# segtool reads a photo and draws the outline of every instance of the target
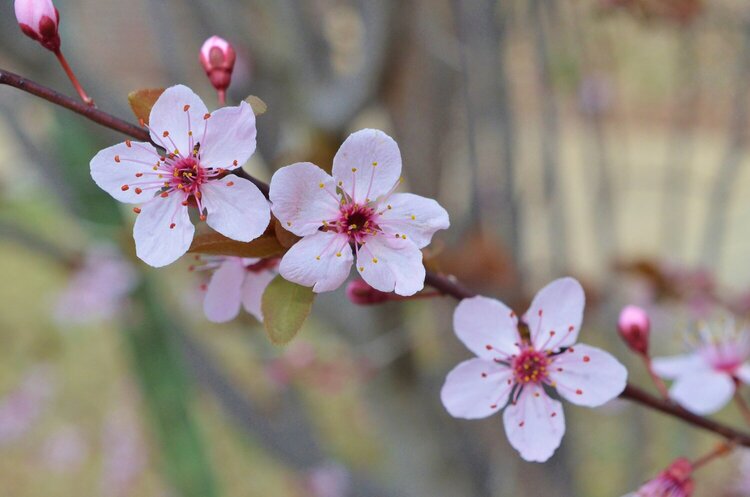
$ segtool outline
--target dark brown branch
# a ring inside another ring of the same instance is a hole
[[[102,111],[70,98],[48,88],[10,72],[0,69],[0,83],[15,87],[53,103],[69,109],[101,125],[140,140],[150,141],[148,131]],[[653,396],[637,387],[628,384],[620,396],[624,398],[680,419],[695,426],[717,434],[740,445],[750,447],[750,436],[723,424],[691,413],[672,403]],[[451,296],[459,300],[472,297],[476,294],[464,287],[454,279],[432,272],[427,272],[425,282],[445,295]],[[251,181],[268,197],[268,184],[254,178],[239,168],[235,174]]]

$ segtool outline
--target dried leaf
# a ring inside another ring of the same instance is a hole
[[[273,230],[269,230],[258,238],[249,242],[242,242],[230,239],[216,232],[212,232],[196,235],[188,252],[209,255],[218,255],[242,257],[254,257],[267,258],[281,255],[285,252],[285,248],[281,245],[274,234]]]
[[[155,88],[153,89],[140,89],[129,93],[128,100],[132,110],[138,120],[142,120],[148,125],[150,112],[154,104],[164,91],[164,88]]]

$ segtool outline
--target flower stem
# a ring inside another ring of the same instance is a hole
[[[63,54],[61,50],[57,50],[55,54],[62,67],[66,73],[72,84],[75,89],[84,103],[89,106],[94,107],[95,104],[92,98],[88,96],[78,80],[69,64]]]
[[[750,425],[750,408],[741,395],[737,386],[735,390],[734,396],[734,400],[743,417],[748,425]]]
[[[735,447],[735,444],[729,441],[726,441],[719,444],[710,452],[699,458],[692,463],[693,470],[696,470],[714,460],[718,458],[726,455],[733,451]]]
[[[226,104],[226,91],[224,90],[217,90],[218,100],[219,105],[221,106],[225,106]]]
[[[670,399],[667,388],[663,380],[654,372],[651,358],[647,355],[642,355],[643,360],[646,368],[656,388],[665,400],[670,401]]]

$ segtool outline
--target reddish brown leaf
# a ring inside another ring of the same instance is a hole
[[[164,92],[164,88],[155,88],[153,89],[140,89],[129,93],[128,98],[129,104],[137,119],[141,120],[145,123],[148,124],[151,109],[158,98]]]
[[[220,255],[242,257],[256,257],[265,258],[283,255],[286,249],[280,244],[272,229],[268,231],[256,239],[250,242],[242,242],[230,239],[218,233],[213,232],[196,235],[188,252],[209,255]]]

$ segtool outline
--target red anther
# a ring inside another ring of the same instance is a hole
[[[187,112],[189,110],[190,106],[191,105],[188,104],[184,105],[183,110],[183,111]]]
[[[201,214],[199,217],[199,218],[201,221],[205,221],[207,217],[205,216],[207,215]]]
[[[139,178],[143,176],[143,173],[139,172],[140,173],[136,173],[135,176],[135,177]]]
[[[134,207],[133,210],[133,212],[137,214],[141,213],[141,208],[137,207]]]
[[[234,182],[232,181],[230,181],[226,183],[226,186],[230,187],[234,185]]]
[[[116,163],[120,163],[121,161],[119,155],[115,155],[114,158],[114,159]]]
[[[584,356],[583,358],[583,362],[587,362],[586,363],[590,362],[590,357],[588,356]]]
[[[132,142],[129,140],[125,140],[125,143],[128,148],[131,148],[132,146]]]
[[[129,186],[126,184],[127,185],[122,185],[121,188],[122,191],[126,191],[129,190]]]
[[[167,198],[168,196],[168,192],[163,192],[159,195],[163,198]]]
[[[167,137],[169,136],[169,132],[168,131],[164,131],[162,135],[164,136],[162,137]]]
[[[578,395],[582,395],[583,393],[584,392],[580,389],[577,389],[575,393]]]
[[[134,190],[136,194],[140,194],[142,193],[142,189],[137,187],[138,188],[134,188],[136,189]]]
[[[174,229],[176,225],[175,223],[171,223],[169,227],[171,228],[169,229]]]
[[[203,119],[206,120],[210,118],[211,116],[211,114],[210,113],[206,113],[205,115],[204,113]]]

